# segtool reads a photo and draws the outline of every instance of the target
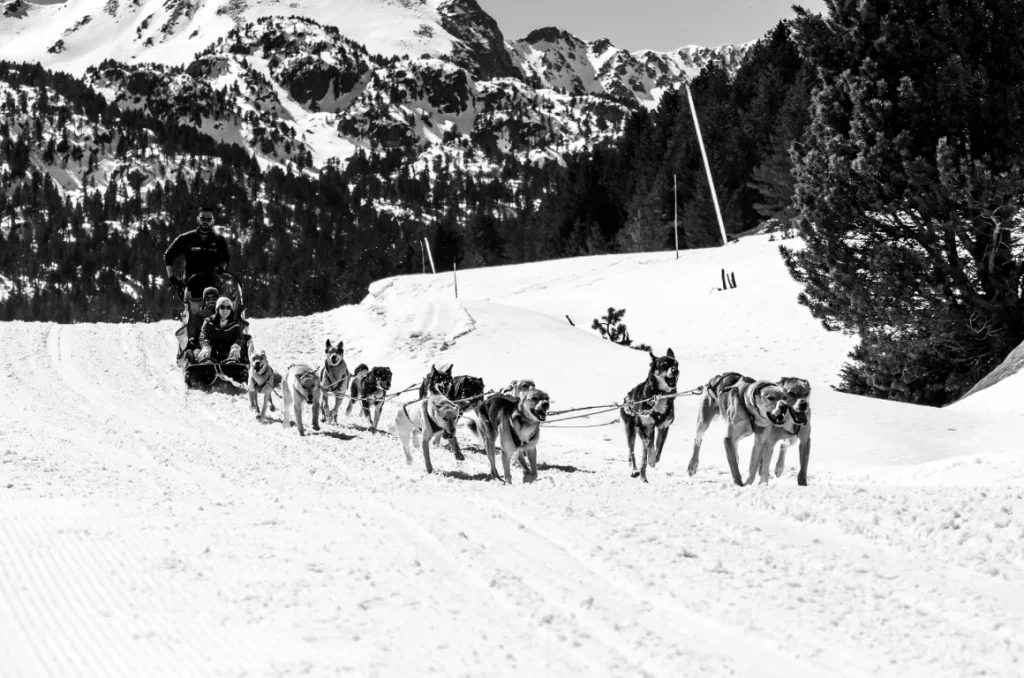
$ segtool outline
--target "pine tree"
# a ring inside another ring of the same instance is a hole
[[[796,23],[804,54],[818,74],[810,126],[796,166],[798,223],[807,245],[799,251],[782,248],[790,271],[805,287],[800,299],[827,328],[859,334],[861,342],[844,374],[847,391],[930,404],[945,404],[962,394],[1024,339],[1020,213],[1024,172],[1024,128],[1019,123],[1024,104],[1024,5],[1017,0],[830,0],[827,18],[800,12]]]

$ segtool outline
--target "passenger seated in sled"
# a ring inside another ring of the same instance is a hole
[[[194,313],[189,304],[188,293],[186,292],[187,321],[186,326],[186,344],[183,350],[196,354],[200,347],[200,333],[204,321],[214,315],[217,302],[220,295],[218,289],[212,286],[204,289],[202,300],[198,305],[198,309]]]
[[[219,363],[224,362],[245,362],[249,358],[242,353],[248,342],[244,332],[245,326],[236,313],[232,301],[227,297],[220,297],[216,303],[214,315],[204,320],[200,332],[199,341],[200,349],[195,358],[196,363],[211,361]]]

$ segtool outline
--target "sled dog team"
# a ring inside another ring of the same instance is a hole
[[[531,482],[537,479],[537,448],[542,423],[546,421],[550,407],[550,397],[529,379],[517,380],[497,393],[485,393],[483,379],[470,376],[452,376],[452,366],[440,371],[434,365],[419,387],[418,399],[399,406],[394,424],[408,463],[412,463],[414,446],[422,452],[427,473],[433,473],[429,446],[445,438],[458,461],[464,459],[456,437],[456,423],[464,416],[468,427],[485,447],[492,478],[511,484],[511,460],[516,459],[524,471],[523,482]],[[774,448],[780,446],[774,474],[781,477],[788,447],[800,444],[799,486],[806,485],[810,450],[810,385],[806,379],[786,377],[772,383],[732,372],[717,375],[701,388],[693,453],[688,468],[689,476],[697,472],[702,438],[717,415],[726,420],[725,454],[736,485],[752,484],[759,471],[761,483],[767,483]],[[292,364],[282,376],[270,367],[264,350],[251,359],[247,388],[251,407],[265,421],[267,409],[274,411],[273,387],[281,385],[283,401],[282,424],[289,429],[293,416],[300,435],[306,435],[302,418],[303,402],[312,407],[312,429],[319,431],[321,422],[336,423],[343,396],[348,396],[347,416],[357,404],[375,432],[393,379],[390,368],[361,364],[351,373],[344,360],[343,342],[326,341],[325,358],[319,370],[308,364]],[[628,392],[619,411],[625,430],[631,474],[647,482],[647,468],[659,464],[669,428],[674,421],[678,363],[671,348],[662,358],[652,354],[647,378]],[[739,471],[737,443],[751,435],[754,441],[746,483]],[[644,447],[638,470],[634,450],[638,433]],[[503,475],[499,475],[496,465],[497,448],[501,453]]]

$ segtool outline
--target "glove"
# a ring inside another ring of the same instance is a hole
[[[176,276],[171,276],[168,280],[168,289],[175,292],[180,292],[181,286],[181,282]]]
[[[229,352],[228,356],[228,360],[233,361],[240,361],[241,347],[236,344],[232,346]]]
[[[211,351],[209,347],[205,347],[197,354],[196,359],[197,362],[203,362],[209,360],[211,355]]]

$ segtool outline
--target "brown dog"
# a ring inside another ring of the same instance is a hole
[[[326,342],[325,355],[325,360],[319,375],[322,401],[320,413],[320,420],[329,422],[333,424],[337,424],[337,414],[343,399],[347,394],[351,376],[344,358],[344,344],[340,339],[334,346],[328,338]],[[334,396],[335,400],[333,408],[329,407],[329,396]]]
[[[810,407],[809,400],[811,389],[809,382],[801,378],[784,377],[778,383],[784,392],[787,406],[787,417],[782,429],[791,435],[782,439],[779,446],[779,454],[775,472],[776,477],[782,476],[785,466],[785,457],[788,446],[800,444],[800,470],[798,474],[798,485],[806,486],[811,443]],[[759,465],[761,471],[760,482],[763,484],[768,482],[772,450],[764,450],[763,458],[758,459],[752,454],[748,484],[752,483]]]
[[[537,464],[536,459],[541,423],[546,420],[550,402],[548,395],[542,391],[533,388],[517,400],[506,397],[491,398],[482,403],[477,409],[479,428],[477,433],[486,449],[491,468],[491,477],[501,480],[496,467],[496,440],[501,448],[505,484],[511,484],[511,459],[516,455],[524,471],[523,482],[531,482],[537,479]]]
[[[765,381],[756,381],[737,373],[729,373],[713,377],[704,391],[698,411],[697,428],[694,439],[694,452],[687,470],[691,476],[696,473],[699,463],[699,454],[703,436],[716,416],[720,414],[727,422],[727,432],[724,442],[727,459],[735,483],[740,486],[745,485],[738,466],[737,444],[743,439],[751,435],[755,437],[752,455],[761,461],[765,450],[771,451],[779,441],[790,438],[793,434],[784,429],[788,410],[784,390],[776,383]]]
[[[247,385],[247,389],[250,400],[250,406],[252,410],[258,412],[257,418],[262,421],[266,419],[266,412],[269,407],[272,412],[276,410],[273,401],[273,387],[280,384],[282,380],[280,375],[276,374],[269,364],[265,351],[260,351],[251,360]],[[261,393],[264,397],[262,409],[258,407],[258,397]]]

